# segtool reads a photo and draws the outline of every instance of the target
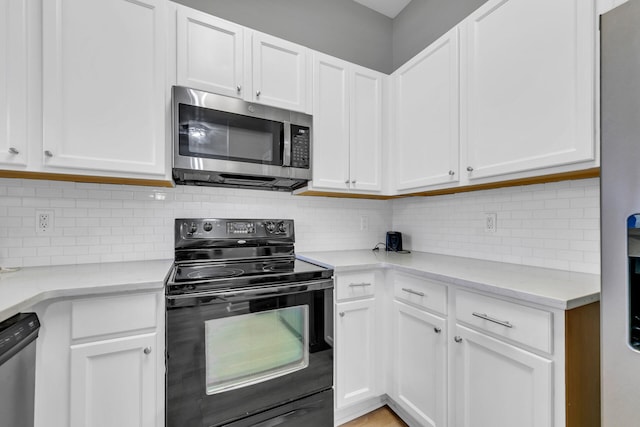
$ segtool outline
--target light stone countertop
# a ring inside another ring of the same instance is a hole
[[[464,287],[492,293],[498,296],[504,296],[557,309],[568,310],[600,300],[600,275],[542,268],[421,252],[413,252],[409,254],[389,253],[384,251],[376,252],[369,250],[352,250],[347,251],[307,252],[297,254],[298,258],[334,269],[336,273],[375,268],[390,268]]]
[[[19,312],[28,310],[36,304],[44,300],[62,297],[84,296],[123,292],[163,289],[165,281],[174,260],[153,260],[145,261],[120,262],[21,268],[14,272],[0,272],[0,321],[5,319]]]

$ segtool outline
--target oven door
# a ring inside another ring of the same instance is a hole
[[[166,427],[189,426],[220,426],[286,406],[294,401],[331,389],[333,384],[333,364],[332,331],[328,330],[333,314],[332,298],[333,280],[309,282],[195,295],[167,297],[167,396]]]

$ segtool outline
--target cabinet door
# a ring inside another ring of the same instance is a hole
[[[308,74],[308,50],[302,46],[260,33],[254,32],[253,37],[252,55],[253,89],[251,94],[245,94],[245,98],[251,101],[263,103],[286,109],[305,112],[309,111],[307,92],[311,90],[306,86],[311,84]]]
[[[353,64],[351,74],[350,97],[350,183],[352,190],[381,191],[382,160],[381,156],[382,146],[382,94],[385,75]]]
[[[26,165],[27,143],[27,39],[27,0],[0,0],[0,70],[4,70],[0,75],[0,165],[9,165],[22,166]]]
[[[71,346],[70,419],[70,426],[75,427],[136,427],[157,425],[156,414],[156,358],[154,354],[156,339],[156,333],[148,334],[76,345]]]
[[[43,127],[44,164],[46,168],[65,168],[82,169],[84,174],[99,174],[103,171],[158,175],[165,175],[165,56],[166,3],[162,0],[141,0],[137,1],[117,0],[48,0],[43,2]]]
[[[395,142],[396,186],[398,190],[408,190],[433,185],[458,181],[459,143],[459,113],[458,31],[455,27],[395,72],[394,79],[396,103],[395,112]]]
[[[445,320],[397,301],[393,301],[393,312],[394,319],[393,330],[394,350],[393,365],[393,389],[394,399],[422,425],[431,427],[446,426],[447,376]]]
[[[313,101],[313,154],[312,159],[313,183],[315,187],[344,190],[349,189],[349,99],[348,90],[349,82],[348,63],[329,56],[316,53],[314,57]]]
[[[514,427],[547,427],[552,425],[553,382],[551,361],[467,328],[457,325],[454,347],[456,362],[455,370],[456,404],[455,410],[457,427]]]
[[[470,179],[592,160],[595,154],[594,123],[594,79],[595,25],[594,0],[492,0],[486,3],[463,22],[461,49],[463,133],[462,139],[466,147]]]
[[[203,90],[224,95],[238,97],[242,97],[243,73],[243,30],[241,26],[180,5],[177,12],[177,80],[179,85]]]
[[[338,409],[377,395],[377,376],[383,374],[375,372],[375,362],[376,352],[374,323],[375,319],[375,298],[336,304],[336,405]]]

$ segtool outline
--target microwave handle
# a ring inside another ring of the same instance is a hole
[[[288,167],[291,166],[291,123],[285,120],[284,125],[284,141],[282,161],[282,166]]]

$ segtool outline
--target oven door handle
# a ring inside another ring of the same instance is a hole
[[[265,287],[256,287],[237,290],[212,291],[177,295],[168,295],[167,298],[169,305],[178,305],[182,306],[189,305],[192,299],[194,304],[198,301],[202,304],[202,299],[209,300],[208,303],[234,302],[279,296],[283,295],[301,293],[318,290],[333,288],[333,279],[325,279],[316,281],[306,282],[290,283]]]

